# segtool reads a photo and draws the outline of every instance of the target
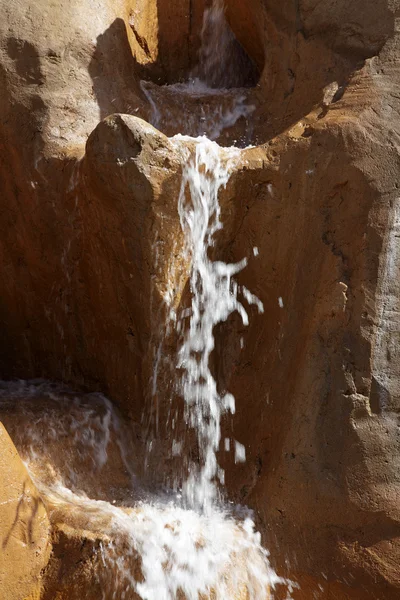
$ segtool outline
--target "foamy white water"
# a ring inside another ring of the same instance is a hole
[[[53,525],[67,524],[71,532],[75,530],[84,537],[92,534],[101,541],[95,564],[95,578],[102,588],[102,600],[129,600],[137,595],[144,600],[196,600],[208,598],[216,600],[243,598],[250,600],[265,600],[269,597],[269,590],[284,582],[270,567],[267,553],[261,546],[260,538],[250,518],[235,519],[223,510],[214,508],[206,515],[162,500],[132,501],[137,493],[135,479],[128,477],[132,487],[128,505],[117,505],[110,499],[116,490],[112,481],[108,492],[101,492],[111,500],[100,500],[90,497],[87,492],[94,489],[90,469],[97,479],[103,479],[117,465],[115,451],[120,452],[123,466],[130,447],[124,452],[126,439],[122,424],[108,400],[96,394],[76,394],[62,387],[44,382],[0,383],[0,417],[5,423],[41,494]]]
[[[217,390],[217,384],[211,372],[209,362],[214,346],[214,327],[235,312],[239,312],[244,325],[248,325],[248,314],[238,296],[240,291],[249,304],[256,304],[260,312],[264,312],[262,303],[245,288],[240,288],[234,278],[247,264],[246,258],[235,264],[227,264],[221,261],[212,261],[209,257],[209,250],[214,245],[216,233],[222,228],[219,192],[227,184],[232,169],[240,159],[240,151],[234,148],[223,149],[206,138],[195,139],[176,136],[174,140],[176,144],[188,142],[195,145],[194,153],[184,166],[178,206],[180,219],[186,242],[186,257],[191,263],[190,287],[192,295],[189,326],[184,334],[184,342],[179,351],[178,367],[185,371],[180,384],[185,404],[185,418],[188,426],[196,430],[200,452],[200,465],[191,464],[189,477],[184,485],[184,493],[189,506],[208,515],[214,506],[217,494],[216,477],[223,483],[224,473],[217,463],[216,455],[221,441],[221,418],[226,412],[235,413],[235,400],[231,394],[220,395]],[[184,318],[177,324],[180,329],[184,329]]]
[[[103,501],[97,501],[75,494],[60,484],[46,490],[46,501],[53,511],[58,508],[68,512],[84,511],[90,518],[95,532],[101,531],[104,537],[98,560],[97,578],[102,584],[104,600],[119,598],[131,599],[134,593],[144,600],[198,600],[204,598],[223,600],[246,598],[253,600],[267,600],[270,589],[283,582],[269,566],[267,552],[261,547],[259,534],[255,532],[251,520],[237,522],[222,513],[215,512],[206,518],[195,512],[171,505],[153,504],[139,504],[133,509],[126,510]]]

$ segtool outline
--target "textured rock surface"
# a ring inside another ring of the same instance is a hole
[[[297,597],[388,599],[399,596],[399,333],[399,76],[398,1],[227,1],[227,14],[234,33],[262,71],[259,84],[250,94],[256,106],[251,123],[258,148],[245,151],[241,168],[234,174],[223,198],[224,228],[215,252],[232,261],[251,255],[254,245],[260,250],[240,279],[264,301],[265,315],[252,317],[250,328],[243,332],[235,318],[218,330],[215,368],[221,386],[236,394],[235,437],[247,447],[247,463],[241,468],[226,458],[228,484],[233,497],[257,508],[264,537],[279,568],[298,576],[302,588]],[[0,254],[4,283],[0,297],[1,376],[62,378],[107,393],[137,420],[143,409],[165,294],[180,290],[174,301],[179,305],[187,274],[179,261],[180,231],[176,208],[182,157],[166,137],[132,116],[115,115],[97,123],[111,113],[126,112],[146,119],[150,111],[137,81],[143,73],[157,81],[178,81],[193,62],[201,21],[202,3],[179,2],[146,4],[148,19],[134,19],[143,8],[142,2],[57,2],[52,3],[2,2],[5,17],[0,24],[0,176],[2,191]]]
[[[42,570],[47,564],[51,550],[50,537],[50,526],[45,507],[28,473],[3,425],[0,422],[0,581],[0,586],[2,597],[8,600],[35,600],[40,597],[42,586]]]
[[[307,136],[291,139],[291,133],[269,145],[270,161],[249,187],[247,171],[237,178],[235,196],[247,198],[228,258],[238,260],[250,243],[259,247],[259,257],[255,258],[241,280],[263,300],[266,317],[254,316],[248,333],[232,322],[221,335],[220,345],[225,349],[219,368],[222,386],[237,391],[238,413],[234,425],[237,437],[250,451],[237,496],[244,502],[257,505],[271,533],[269,545],[291,555],[291,566],[326,573],[328,563],[331,575],[347,581],[349,572],[368,587],[360,592],[362,598],[375,597],[374,586],[383,585],[376,597],[396,597],[398,591],[387,590],[385,580],[398,587],[396,548],[399,513],[397,409],[393,405],[398,393],[377,386],[375,370],[382,360],[386,363],[388,346],[382,347],[381,335],[394,325],[382,320],[382,287],[386,276],[378,257],[385,253],[387,218],[393,219],[390,200],[383,200],[392,186],[392,203],[396,199],[395,182],[381,186],[377,179],[371,181],[373,158],[365,171],[355,157],[367,150],[368,156],[378,156],[380,143],[370,138],[359,122],[346,116],[340,124],[316,122]],[[238,469],[228,469],[233,487],[238,485]],[[241,352],[237,334],[245,336],[245,351]],[[382,178],[382,163],[377,167]]]

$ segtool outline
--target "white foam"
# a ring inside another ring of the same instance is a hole
[[[83,453],[88,453],[100,478],[109,461],[112,424],[116,417],[108,399],[94,395],[75,396],[59,386],[32,382],[21,382],[16,384],[0,384],[0,408],[7,413],[15,405],[21,406],[18,422],[13,433],[14,440],[48,509],[48,515],[58,523],[63,519],[72,531],[76,528],[84,536],[84,531],[91,532],[88,538],[100,540],[97,556],[93,564],[95,578],[100,584],[103,600],[132,597],[135,592],[144,600],[176,600],[183,597],[187,600],[196,600],[200,597],[222,600],[232,599],[247,589],[248,600],[267,600],[268,588],[285,583],[271,568],[267,552],[262,548],[260,538],[249,516],[238,519],[215,507],[206,515],[177,505],[178,496],[175,503],[149,502],[137,502],[132,509],[118,506],[111,495],[110,501],[93,499],[83,492],[74,491],[65,481],[70,481],[70,473],[79,471]],[[37,464],[52,461],[55,451],[63,457],[60,470],[44,480]],[[123,446],[125,439],[120,437],[117,443]],[[120,428],[113,433],[118,437]],[[77,445],[75,453],[74,448],[73,439]],[[65,439],[68,443],[66,452]]]
[[[70,511],[84,509],[101,531],[105,539],[100,546],[97,576],[103,584],[104,598],[120,597],[120,593],[125,593],[127,598],[135,591],[143,600],[176,600],[182,596],[187,600],[196,600],[200,597],[227,600],[246,590],[250,600],[267,600],[268,590],[284,582],[269,566],[268,554],[261,546],[259,534],[255,532],[253,522],[249,518],[239,523],[223,513],[214,512],[207,517],[172,505],[159,505],[141,504],[133,510],[127,511],[108,503],[89,499],[73,493],[62,485],[58,486],[47,492],[47,500],[57,507],[68,506]],[[136,577],[139,566],[143,577]],[[107,590],[112,590],[112,596],[107,595]]]

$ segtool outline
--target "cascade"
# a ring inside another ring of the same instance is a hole
[[[214,0],[210,8],[205,10],[197,65],[192,70],[187,81],[161,86],[149,81],[141,81],[141,88],[151,107],[149,120],[152,125],[170,135],[183,132],[194,137],[204,135],[214,141],[241,121],[246,121],[246,130],[239,141],[242,146],[248,145],[248,119],[255,109],[254,104],[248,102],[249,84],[254,84],[256,80],[256,68],[236,40],[226,20],[223,0]]]
[[[237,89],[243,87],[244,81],[249,82],[253,84],[255,79],[254,68],[249,58],[238,44],[235,37],[228,24],[225,15],[224,0],[214,0],[211,6],[205,11],[201,36],[201,44],[199,54],[199,60],[191,75],[192,82],[197,79],[210,89],[226,89],[233,88]],[[246,74],[247,81],[244,78],[243,74]]]
[[[248,316],[243,305],[238,299],[239,288],[233,277],[247,265],[246,258],[236,264],[226,264],[221,261],[212,261],[209,257],[209,251],[214,243],[214,235],[222,228],[220,207],[218,199],[219,190],[228,182],[230,172],[239,156],[237,148],[221,149],[215,142],[211,142],[206,138],[195,139],[195,154],[189,159],[184,169],[179,200],[179,214],[186,241],[186,253],[190,258],[192,267],[190,283],[192,298],[190,323],[179,352],[179,365],[184,371],[181,384],[185,407],[185,420],[197,433],[202,464],[199,469],[195,464],[190,464],[190,475],[185,484],[185,493],[190,505],[206,512],[210,510],[216,495],[216,488],[213,481],[216,476],[223,482],[223,471],[217,466],[216,456],[221,440],[220,420],[226,411],[235,412],[235,402],[233,396],[228,393],[222,396],[217,392],[217,384],[210,370],[210,357],[214,347],[213,329],[219,323],[225,321],[235,311],[239,312],[244,325],[248,325]],[[240,290],[248,302],[256,304],[260,312],[264,312],[262,303],[243,286]],[[185,138],[177,135],[176,142]]]
[[[183,485],[183,498],[151,494],[141,489],[135,474],[135,449],[110,403],[102,397],[72,395],[73,412],[65,406],[71,404],[71,392],[40,382],[32,382],[4,388],[0,395],[1,414],[12,411],[7,401],[23,396],[28,402],[18,402],[21,420],[30,424],[16,430],[13,436],[53,519],[64,520],[72,527],[80,527],[97,535],[100,541],[94,566],[95,584],[104,600],[142,599],[147,600],[172,600],[229,599],[268,600],[278,584],[286,585],[290,597],[291,583],[283,580],[273,570],[249,512],[229,511],[219,497],[218,484],[224,483],[224,472],[216,460],[221,444],[221,419],[225,413],[235,413],[235,399],[230,393],[220,393],[210,365],[214,344],[214,328],[236,311],[246,326],[249,320],[244,301],[263,312],[263,304],[250,291],[236,282],[235,277],[247,265],[247,258],[233,264],[210,259],[217,232],[222,229],[219,193],[227,183],[240,155],[238,147],[222,148],[214,141],[225,128],[250,115],[254,107],[246,104],[246,91],[232,87],[238,81],[234,67],[226,69],[233,37],[226,25],[222,0],[217,0],[205,14],[199,64],[187,82],[159,88],[147,82],[141,85],[152,106],[152,124],[159,127],[174,116],[160,113],[159,100],[162,95],[210,98],[209,111],[186,119],[185,134],[209,136],[193,137],[179,134],[171,139],[186,155],[178,204],[179,217],[185,240],[184,256],[190,265],[191,306],[183,314],[170,316],[181,336],[182,342],[178,350],[176,391],[184,401],[185,424],[196,433],[200,460],[191,461]],[[112,490],[115,499],[110,502],[110,491],[99,493],[96,483],[108,472],[110,455],[117,456],[122,470],[130,475],[122,483],[115,474]],[[245,460],[244,449],[235,441],[227,438],[224,443],[235,447],[238,460]],[[58,445],[64,437],[72,442],[60,461]],[[79,471],[82,461],[91,465],[94,477],[87,478]],[[8,428],[14,433],[11,419]]]

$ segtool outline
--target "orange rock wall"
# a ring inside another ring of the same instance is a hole
[[[214,366],[221,389],[230,389],[238,399],[233,435],[247,447],[248,462],[240,467],[225,456],[229,495],[257,509],[264,538],[279,568],[297,574],[303,589],[297,597],[310,597],[322,585],[328,598],[398,598],[399,456],[398,425],[399,400],[398,319],[400,294],[398,248],[399,96],[398,1],[360,2],[228,1],[227,17],[242,46],[262,70],[259,83],[251,93],[256,107],[251,123],[255,149],[247,151],[222,198],[224,227],[216,248],[218,256],[235,261],[260,249],[240,278],[265,304],[264,316],[253,315],[249,329],[243,331],[236,318],[218,329]],[[1,377],[48,377],[104,391],[131,417],[139,421],[149,392],[155,348],[165,315],[162,300],[173,278],[178,304],[184,291],[187,266],[179,262],[182,243],[176,206],[182,161],[163,134],[142,131],[131,115],[148,118],[150,110],[138,83],[143,74],[157,81],[178,81],[194,61],[203,7],[196,3],[148,5],[150,21],[137,23],[136,35],[130,23],[139,3],[101,3],[100,8],[84,0],[31,6],[20,0],[6,6],[0,28],[0,170],[2,209],[0,216],[0,262],[4,273],[0,299]],[[130,117],[117,116],[98,122],[112,113],[129,113]],[[159,410],[168,410],[167,392]]]
[[[3,598],[9,600],[35,600],[40,597],[42,589],[42,571],[47,564],[51,549],[49,520],[45,508],[35,487],[11,440],[2,424],[0,423],[0,542],[1,546],[0,561],[0,587]]]

